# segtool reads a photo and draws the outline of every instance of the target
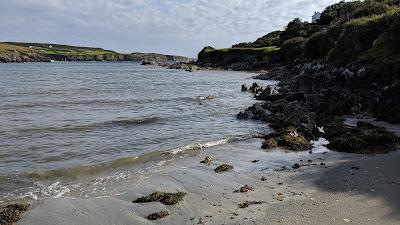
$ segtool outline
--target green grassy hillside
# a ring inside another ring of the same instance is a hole
[[[123,54],[113,51],[100,48],[85,47],[64,45],[45,43],[31,43],[9,42],[0,43],[0,62],[31,62],[29,61],[37,62],[54,60],[58,61],[62,61],[66,60],[71,61],[142,61],[144,60],[160,62],[170,61],[185,62],[191,61],[191,59],[186,57],[180,56],[167,55],[152,53],[139,53]]]
[[[252,63],[248,60],[260,60],[257,65],[270,65],[275,63],[282,64],[302,61],[323,60],[339,66],[363,63],[367,68],[367,72],[378,74],[396,74],[400,72],[398,64],[400,60],[400,0],[367,0],[359,1],[340,2],[326,8],[322,13],[320,20],[315,23],[303,22],[299,18],[289,22],[283,31],[275,31],[261,37],[254,42],[242,43],[237,44],[227,49],[214,49],[208,46],[200,52],[198,57],[199,63],[207,63],[216,66],[226,66],[230,63]],[[237,54],[234,61],[223,60],[230,57],[233,53]],[[262,57],[270,55],[278,56],[273,60],[269,57]],[[248,57],[251,53],[255,57]],[[243,57],[239,57],[241,52]]]

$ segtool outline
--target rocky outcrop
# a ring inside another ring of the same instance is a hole
[[[381,127],[377,127],[369,123],[359,121],[357,124],[357,127],[352,127],[343,125],[331,127],[328,127],[327,137],[328,137],[331,143],[327,146],[330,148],[337,151],[356,153],[371,154],[385,153],[396,150],[396,147],[399,142],[398,137]]]
[[[232,70],[256,70],[260,68],[264,68],[268,66],[272,65],[280,60],[279,49],[273,48],[248,48],[244,49],[242,48],[220,49],[215,49],[211,47],[205,47],[198,55],[198,59],[197,63],[203,66],[207,67],[220,68]]]
[[[7,62],[37,62],[50,61],[50,59],[27,48],[20,47],[14,46],[7,44],[0,44],[0,62],[6,63]]]
[[[191,62],[187,63],[183,62],[177,62],[179,63],[167,64],[161,64],[161,66],[162,66],[169,69],[175,69],[184,70],[190,72],[195,72],[199,70],[206,70],[210,68],[203,67]]]
[[[263,75],[258,77],[269,79],[271,76],[281,81],[280,88],[274,87],[263,88],[263,91],[255,97],[265,103],[257,103],[236,116],[240,119],[254,119],[266,121],[277,131],[266,136],[262,147],[267,149],[278,147],[296,151],[306,150],[310,148],[309,142],[323,136],[332,143],[328,146],[335,150],[355,153],[370,154],[382,153],[395,150],[398,139],[384,128],[375,127],[371,124],[359,123],[357,127],[347,127],[340,118],[346,115],[358,115],[382,117],[392,121],[397,121],[397,115],[394,111],[398,105],[398,82],[388,86],[382,86],[383,82],[376,84],[366,82],[358,71],[362,71],[362,68],[352,67],[337,67],[320,62],[314,62],[281,67],[272,71],[267,77]],[[252,87],[262,86],[260,83]]]
[[[311,145],[309,141],[297,128],[293,127],[286,127],[284,128],[278,130],[278,131],[268,135],[265,137],[265,141],[263,143],[262,148],[267,149],[278,147],[284,148],[285,149],[295,151],[302,151],[310,149]]]

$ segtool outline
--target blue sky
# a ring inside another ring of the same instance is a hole
[[[298,17],[308,21],[315,11],[322,11],[326,6],[339,1],[335,0],[176,0],[0,0],[0,41],[46,42],[101,47],[122,52],[155,52],[184,55],[195,57],[198,51],[208,45],[219,48],[228,47],[235,43],[246,41],[252,41],[271,31],[283,28],[291,19]]]

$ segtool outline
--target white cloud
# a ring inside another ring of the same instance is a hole
[[[114,49],[126,52],[136,51],[157,51],[194,56],[204,45],[212,45],[218,47],[227,47],[237,42],[254,40],[258,37],[277,29],[281,29],[290,20],[297,17],[309,20],[314,11],[319,11],[338,0],[289,0],[285,1],[277,0],[138,0],[12,0],[6,1],[0,0],[0,28],[2,32],[0,39],[10,41],[40,41],[97,46]]]

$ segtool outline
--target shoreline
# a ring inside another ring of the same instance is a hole
[[[347,224],[347,219],[353,224],[396,224],[400,216],[395,200],[399,195],[400,178],[396,172],[398,167],[396,163],[400,157],[399,151],[377,156],[359,155],[322,150],[312,154],[305,152],[286,152],[280,149],[265,151],[259,149],[260,140],[253,139],[241,143],[229,144],[215,148],[211,148],[173,162],[167,162],[155,171],[141,177],[134,183],[125,183],[126,190],[118,195],[85,199],[65,198],[49,199],[35,203],[32,209],[24,215],[19,224],[88,224],[120,224],[268,224]],[[160,203],[131,203],[135,199],[155,191],[175,192],[180,191],[187,193],[183,201],[176,205],[166,206]],[[155,222],[146,219],[148,215],[163,210],[168,211],[170,215]],[[213,169],[221,163],[227,163],[234,166],[233,172],[215,173]],[[234,191],[244,185],[254,186],[254,191],[246,193],[234,193]],[[263,201],[263,204],[250,206],[244,209],[239,208],[239,204],[248,201]],[[198,163],[206,156],[210,156],[216,160],[209,166]],[[298,170],[290,167],[295,163],[302,165]],[[370,210],[377,206],[380,210]],[[359,215],[368,215],[368,217],[359,217]],[[260,160],[254,164],[253,160]],[[373,180],[378,176],[378,180]],[[329,215],[324,215],[329,211]]]
[[[83,224],[210,224],[352,224],[395,224],[400,219],[395,200],[400,197],[398,189],[400,178],[396,172],[398,168],[396,161],[400,159],[399,148],[389,154],[373,156],[334,152],[322,146],[315,147],[313,155],[307,151],[288,151],[275,147],[268,150],[261,150],[262,140],[253,138],[245,141],[207,148],[191,153],[176,154],[176,160],[160,162],[153,170],[121,182],[111,181],[110,186],[115,186],[114,194],[96,197],[82,198],[58,197],[33,202],[32,208],[24,215],[18,224],[58,224],[62,225]],[[183,201],[176,205],[168,206],[158,203],[133,203],[134,199],[151,194],[156,191],[165,192],[182,192],[187,193]],[[148,220],[148,215],[166,210],[170,216],[156,221]],[[235,169],[221,174],[213,172],[216,167],[225,163],[232,165]],[[216,160],[210,165],[204,165],[199,162],[209,155]],[[248,185],[255,190],[245,193],[235,193],[235,190]],[[239,205],[249,201],[258,203],[243,209]],[[377,122],[377,126],[389,126]],[[370,210],[371,206],[380,210]],[[379,184],[375,179],[379,176]],[[397,134],[398,128],[394,127]],[[386,174],[383,178],[380,174]]]

